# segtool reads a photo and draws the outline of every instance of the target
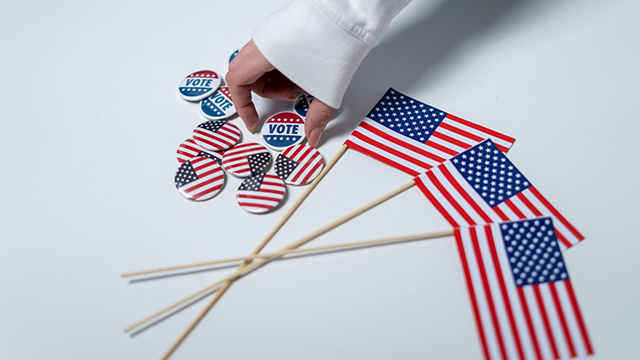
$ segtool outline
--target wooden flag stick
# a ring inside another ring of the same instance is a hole
[[[414,186],[416,181],[412,180],[383,196],[358,209],[353,211],[334,221],[324,226],[280,250],[288,250],[297,248],[329,231],[367,211],[388,200]],[[224,291],[229,288],[232,282],[245,275],[267,264],[276,258],[267,258],[258,260],[240,268],[233,274],[224,279],[225,284],[203,310],[199,315],[176,341],[165,354],[162,359],[168,359],[183,341],[221,297]]]
[[[342,249],[366,247],[371,246],[397,244],[449,236],[453,234],[453,230],[447,230],[443,231],[423,233],[414,235],[391,237],[373,240],[360,241],[315,247],[284,250],[268,253],[263,253],[245,256],[236,257],[206,262],[154,269],[127,273],[120,275],[126,277],[151,274],[162,272],[187,269],[198,267],[215,265],[256,259],[261,258],[261,259],[274,257],[277,258],[288,255],[294,255],[309,254]]]
[[[349,148],[344,144],[325,167],[314,181],[310,184],[282,218],[256,248],[252,254],[254,255],[260,252],[276,234],[299,207],[322,179],[340,159]],[[183,299],[155,313],[150,315],[143,319],[126,327],[123,331],[128,332],[149,321],[173,309],[214,289],[219,286],[223,282],[218,282]],[[222,293],[226,291],[227,285]],[[243,266],[249,263],[246,261]],[[238,270],[242,268],[241,266]]]

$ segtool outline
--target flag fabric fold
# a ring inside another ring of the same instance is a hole
[[[385,163],[413,176],[422,173],[481,142],[487,138],[492,139],[498,148],[506,153],[515,142],[514,138],[435,108],[390,88],[383,96],[345,142],[348,147]]]

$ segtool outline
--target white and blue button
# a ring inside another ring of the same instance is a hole
[[[292,112],[281,112],[270,117],[264,124],[261,130],[261,135],[264,143],[270,148],[277,151],[283,150],[290,146],[299,144],[303,142],[305,137],[304,124],[304,120],[302,116]]]
[[[202,115],[209,120],[220,120],[228,118],[236,114],[236,109],[232,101],[228,86],[222,86],[209,97],[201,101],[200,108]]]
[[[178,91],[182,98],[188,101],[198,101],[208,97],[217,90],[221,83],[221,78],[216,72],[208,70],[203,70],[190,74],[179,83]]]
[[[303,117],[306,117],[309,107],[314,98],[314,97],[308,94],[302,93],[297,98],[293,105],[293,111]]]

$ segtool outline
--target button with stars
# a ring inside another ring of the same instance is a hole
[[[229,88],[225,86],[222,86],[209,97],[200,102],[200,106],[201,114],[206,118],[212,120],[220,120],[228,118],[236,114],[236,109],[232,101]]]
[[[299,144],[303,142],[305,138],[304,127],[304,120],[302,116],[292,112],[281,112],[270,117],[263,125],[261,131],[261,135],[264,143],[270,148],[277,151],[281,151],[290,146]]]
[[[308,94],[302,93],[297,98],[293,105],[292,111],[304,117],[306,117],[307,112],[312,101],[313,101],[314,97]]]
[[[245,143],[234,147],[225,152],[222,160],[222,164],[225,170],[238,177],[247,177],[266,172],[271,162],[272,157],[269,151],[263,146],[257,143]]]
[[[180,82],[178,89],[180,96],[187,101],[199,101],[213,94],[217,90],[221,83],[221,78],[216,72],[208,70],[202,70],[189,75]]]
[[[286,183],[292,185],[302,185],[307,184],[314,180],[320,173],[324,167],[323,157],[318,150],[308,145],[301,144],[290,146],[277,156],[274,167],[277,175]]]
[[[236,198],[238,203],[242,209],[248,212],[257,214],[267,212],[275,208],[281,203],[285,196],[286,192],[286,187],[283,181],[278,177],[274,175],[262,173],[258,173],[251,177],[244,180],[238,189],[236,194]]]
[[[208,157],[201,156],[197,156],[181,163],[174,177],[175,186],[182,196],[190,200],[197,201],[202,201],[210,199],[217,195],[223,189],[225,182],[225,174],[221,167],[215,160]]]

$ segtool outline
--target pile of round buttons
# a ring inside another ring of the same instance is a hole
[[[181,97],[188,101],[200,101],[200,112],[208,120],[200,124],[193,130],[192,137],[182,142],[177,149],[177,159],[180,164],[174,179],[176,188],[185,198],[195,201],[203,201],[215,197],[224,187],[226,181],[225,172],[244,179],[236,192],[236,199],[241,208],[251,213],[265,213],[277,207],[285,197],[286,189],[285,183],[291,185],[302,185],[310,183],[319,175],[324,166],[324,160],[317,149],[301,143],[305,140],[304,129],[304,119],[313,97],[302,93],[295,102],[291,112],[282,112],[271,116],[264,124],[261,131],[261,136],[266,146],[256,143],[239,143],[242,136],[240,129],[233,124],[226,121],[237,114],[228,87],[222,86],[222,79],[215,71],[203,70],[188,75],[179,85],[178,90]],[[282,151],[276,158],[274,166],[275,175],[268,172],[273,158],[268,148],[275,151]],[[229,63],[237,55],[237,51],[230,56]]]

